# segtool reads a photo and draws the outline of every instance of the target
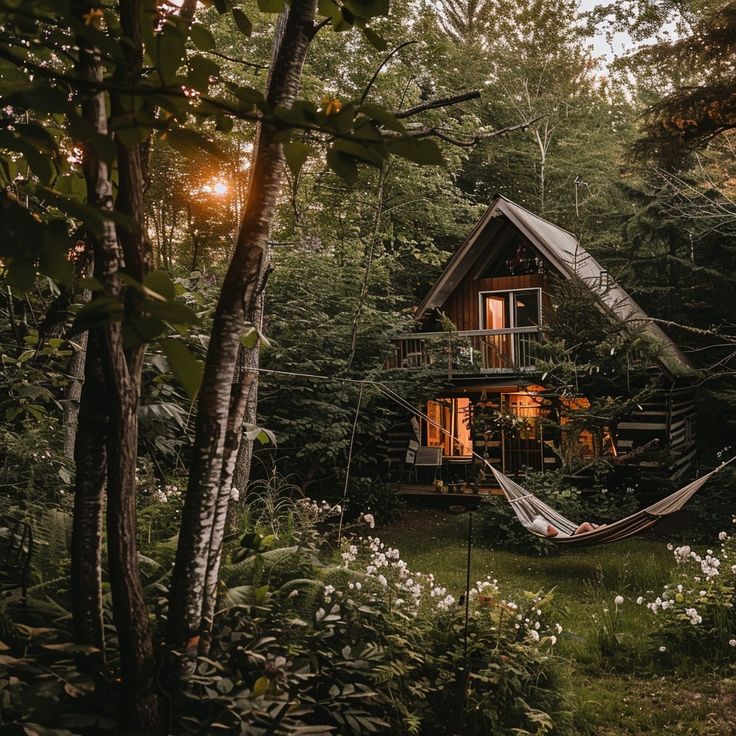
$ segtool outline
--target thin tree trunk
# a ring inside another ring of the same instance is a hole
[[[260,343],[257,343],[251,350],[244,350],[241,380],[249,373],[253,376],[245,409],[244,424],[257,425],[257,416],[259,377],[257,371],[260,365]],[[239,490],[241,500],[244,500],[251,470],[254,442],[242,435],[233,474],[232,485]],[[265,289],[259,294],[255,308],[254,323],[261,332],[263,328],[263,320],[265,301]]]
[[[79,659],[79,667],[88,672],[98,672],[104,669],[104,647],[101,570],[102,544],[102,518],[106,477],[106,438],[108,423],[108,397],[102,373],[101,352],[102,331],[97,329],[85,354],[87,379],[81,387],[79,425],[76,433],[74,454],[76,462],[74,506],[71,551],[71,578],[73,630],[77,643],[98,647],[100,654]],[[112,208],[112,190],[108,165],[99,159],[92,145],[82,143],[82,159],[89,203],[104,209]],[[103,279],[110,270],[117,268],[117,244],[113,223],[106,222],[101,235],[89,234],[93,252],[95,277]],[[82,114],[99,135],[108,135],[104,95],[99,92],[82,103]],[[82,44],[77,69],[82,78],[101,81],[104,67],[95,51]]]
[[[239,347],[246,320],[252,314],[267,249],[267,240],[282,180],[284,163],[282,146],[270,128],[263,126],[259,129],[253,153],[252,177],[243,218],[215,313],[198,405],[192,463],[170,593],[168,641],[171,647],[196,655],[203,629],[206,601],[215,593],[207,588],[212,585],[212,570],[219,566],[219,553],[210,558],[210,550],[220,550],[222,542],[214,523],[226,510],[230,489],[224,492],[221,485],[228,457],[237,452],[241,432],[236,433],[235,447],[227,446],[232,393]],[[266,92],[266,99],[270,105],[290,106],[298,93],[305,56],[313,31],[316,0],[293,0],[285,22],[283,36],[279,44]],[[236,402],[237,407],[246,405],[249,386],[243,386],[244,401]]]
[[[108,561],[114,619],[119,641],[122,688],[121,722],[123,726],[156,734],[160,729],[154,650],[152,635],[139,567],[136,534],[136,468],[138,444],[138,409],[145,344],[124,350],[122,324],[116,323],[105,327],[106,345],[103,366],[112,396],[112,408],[108,441],[108,508],[107,515]],[[118,192],[115,207],[141,226],[138,230],[117,228],[117,238],[124,260],[126,273],[141,282],[150,268],[150,246],[143,233],[145,218],[143,195],[145,183],[141,145],[127,147],[118,141],[117,150],[118,172]],[[121,28],[129,43],[124,46],[125,61],[117,67],[115,77],[118,84],[134,86],[139,80],[142,65],[141,8],[139,0],[119,3]],[[118,296],[122,293],[120,274],[117,270],[105,282],[109,295]],[[125,114],[116,95],[111,98],[112,115]],[[128,294],[128,310],[136,312],[135,295]]]
[[[96,332],[90,340],[92,344],[86,352],[85,380],[81,392],[74,456],[76,469],[72,535],[71,542],[71,591],[74,639],[77,643],[97,647],[99,653],[77,657],[77,663],[81,671],[91,674],[102,672],[105,668],[105,648],[102,600],[102,524],[106,478],[106,439],[108,426],[107,393],[101,368],[99,341],[101,336]]]
[[[65,457],[73,460],[83,386],[85,378],[85,369],[88,339],[88,335],[86,332],[77,336],[74,351],[69,364],[69,383],[66,389],[62,420],[64,428],[64,446],[63,453]],[[90,297],[90,292],[85,290],[82,302],[88,302]]]

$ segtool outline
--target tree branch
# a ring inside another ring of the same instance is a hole
[[[415,41],[406,41],[396,47],[390,52],[385,57],[376,69],[368,83],[360,99],[361,106],[365,101],[380,72],[390,59],[405,47],[419,42]]]
[[[461,147],[471,147],[478,144],[481,140],[486,140],[497,137],[520,130],[524,130],[545,116],[543,115],[526,122],[487,133],[482,133],[467,139],[462,139],[456,138],[436,128],[421,128],[409,131],[408,135],[415,138],[436,137],[453,145]]]
[[[477,90],[473,90],[453,96],[441,98],[424,103],[402,111],[395,112],[394,116],[400,119],[407,118],[428,110],[449,106],[473,99],[480,99],[481,93]]]

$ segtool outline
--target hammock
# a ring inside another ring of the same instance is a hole
[[[734,460],[736,456],[715,469],[648,507],[622,519],[586,532],[574,534],[579,525],[563,516],[504,474],[492,467],[491,468],[506,497],[520,521],[531,533],[559,544],[586,546],[616,542],[638,534],[654,525],[663,517],[680,510],[690,499],[712,476]],[[537,517],[541,517],[546,523],[554,526],[560,532],[554,537],[547,537],[534,529],[533,521]]]

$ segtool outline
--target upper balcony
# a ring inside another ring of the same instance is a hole
[[[387,368],[402,368],[411,369],[433,367],[439,370],[447,370],[449,376],[480,374],[514,374],[535,372],[542,357],[541,343],[545,329],[539,326],[503,329],[414,333],[400,335],[392,338],[393,354],[387,361]]]

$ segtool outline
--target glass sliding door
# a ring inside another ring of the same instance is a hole
[[[504,293],[483,294],[483,320],[482,325],[484,330],[498,330],[510,328],[511,324],[508,294]],[[483,366],[487,369],[501,369],[510,367],[512,360],[510,335],[486,335],[483,340],[483,355],[484,359]]]
[[[511,292],[511,298],[513,305],[513,327],[532,327],[537,326],[541,323],[540,292],[538,289],[524,291],[517,291]]]
[[[542,415],[542,399],[534,394],[526,392],[503,394],[502,403],[506,412],[515,416],[520,420],[518,428],[512,432],[504,432],[504,456],[506,472],[519,473],[524,467],[539,470],[543,469],[543,449],[542,426],[539,420]]]
[[[481,330],[513,330],[520,328],[538,327],[541,323],[541,289],[527,289],[502,292],[484,292],[480,293],[481,303]],[[531,332],[507,333],[483,336],[484,356],[483,368],[494,370],[504,369],[511,370],[518,366],[525,367],[529,365],[533,349],[538,336]]]
[[[465,457],[470,458],[472,454],[472,443],[470,429],[470,416],[471,406],[469,398],[460,397],[458,398],[443,398],[427,402],[427,415],[431,421],[427,422],[426,434],[427,446],[432,447],[442,447],[444,457]]]

